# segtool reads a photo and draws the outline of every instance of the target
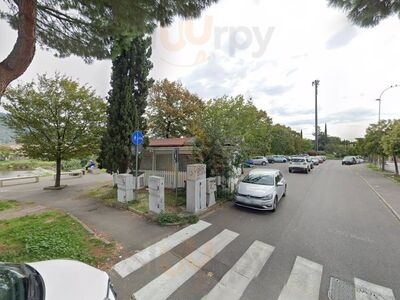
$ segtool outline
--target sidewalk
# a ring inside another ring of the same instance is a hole
[[[365,164],[362,165],[356,165],[356,172],[366,181],[371,185],[376,192],[380,194],[383,199],[391,206],[398,216],[400,216],[400,184],[397,183],[389,179],[384,177],[384,175],[378,172],[368,169]]]
[[[88,189],[104,182],[112,180],[110,175],[106,174],[91,175],[87,174],[81,178],[64,180],[62,183],[68,185],[65,189],[57,191],[44,190],[42,188],[53,184],[52,178],[47,177],[41,178],[39,183],[35,183],[15,186],[7,186],[0,189],[0,200],[17,200],[23,202],[31,202],[49,208],[55,208],[60,209],[75,216],[97,233],[109,240],[113,240],[121,244],[124,248],[122,254],[124,256],[140,250],[157,241],[180,229],[176,227],[161,227],[131,212],[108,207],[97,201],[84,196]]]

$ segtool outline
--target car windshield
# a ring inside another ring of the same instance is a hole
[[[29,281],[24,271],[21,267],[17,265],[13,266],[7,265],[0,265],[0,299],[15,300],[23,300],[28,299],[28,289]]]
[[[295,162],[303,162],[306,160],[303,158],[292,158],[292,160],[290,161]]]
[[[273,186],[274,184],[274,178],[272,175],[266,174],[261,174],[253,173],[255,174],[250,174],[245,177],[242,181],[243,183],[247,183],[260,185]]]
[[[349,161],[353,160],[353,157],[347,156],[349,157],[345,157],[344,159],[345,161]]]
[[[42,280],[39,274],[31,267],[25,264],[0,264],[0,299],[15,300],[43,300],[43,285]]]

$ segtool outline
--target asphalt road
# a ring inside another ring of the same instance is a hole
[[[122,278],[114,271],[110,272],[120,299],[129,299],[134,294],[137,299],[199,299],[208,294],[209,299],[243,299],[300,300],[304,299],[357,300],[400,300],[400,223],[356,173],[357,166],[341,166],[339,161],[327,161],[308,174],[288,174],[287,164],[275,164],[270,167],[282,169],[288,184],[288,194],[280,203],[276,213],[260,212],[235,207],[229,204],[217,210],[204,219],[207,228],[194,229],[194,233],[183,242],[175,244],[169,240],[140,258],[140,267],[127,272],[127,276]],[[145,261],[152,256],[153,260]]]

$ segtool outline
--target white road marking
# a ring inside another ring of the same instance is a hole
[[[226,229],[212,239],[204,244],[159,276],[135,293],[133,295],[136,300],[161,300],[166,299],[183,284],[189,279],[214,257],[231,242],[236,238],[239,234]]]
[[[395,300],[395,298],[392,290],[388,288],[367,282],[357,278],[354,278],[355,290],[355,294],[356,300]]]
[[[271,255],[275,248],[259,241],[255,241],[228,272],[223,277],[211,291],[201,299],[206,300],[236,300],[240,299],[245,290],[253,278],[257,277],[265,264]]]
[[[292,270],[290,276],[279,297],[278,300],[319,300],[319,294],[321,281],[323,266],[298,256],[296,260]]]
[[[113,268],[119,275],[123,278],[127,276],[145,265],[155,259],[169,251],[175,247],[179,244],[185,241],[210,226],[211,224],[202,220],[197,223],[189,226],[171,235],[141,251],[130,257],[116,264]]]

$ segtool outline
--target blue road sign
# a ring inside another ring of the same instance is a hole
[[[132,141],[134,145],[141,145],[143,143],[144,137],[141,131],[135,131],[132,135]]]

